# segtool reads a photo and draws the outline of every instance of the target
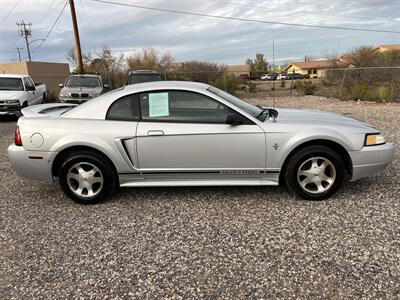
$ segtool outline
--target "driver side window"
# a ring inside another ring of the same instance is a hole
[[[233,110],[221,103],[205,95],[189,91],[177,90],[171,90],[167,91],[158,91],[140,94],[140,105],[142,121],[163,122],[200,123],[225,124],[228,114],[234,112]]]

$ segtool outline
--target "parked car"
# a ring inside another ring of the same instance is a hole
[[[163,81],[163,80],[162,76],[158,73],[154,71],[148,70],[135,70],[137,71],[133,71],[129,72],[128,76],[127,85],[142,83],[147,82],[159,81]]]
[[[277,76],[277,80],[287,80],[288,78],[288,74],[286,73],[282,73]]]
[[[261,80],[265,80],[263,81],[267,80],[269,81],[273,80],[276,80],[278,76],[277,74],[265,74],[261,76]]]
[[[81,75],[72,75],[68,77],[64,84],[58,84],[61,89],[58,98],[59,102],[71,103],[80,104],[87,101],[92,99],[108,91],[109,89],[109,85],[103,83],[101,76],[97,75],[87,74]]]
[[[287,73],[286,78],[286,79],[290,80],[295,79],[293,80],[298,79],[304,79],[304,75],[303,75],[299,73]]]
[[[17,117],[21,115],[21,109],[31,105],[44,103],[47,97],[47,88],[45,84],[35,83],[29,75],[0,74],[0,115],[16,115]]]
[[[13,167],[19,176],[53,182],[57,178],[65,194],[79,203],[96,203],[108,197],[116,186],[125,187],[184,186],[255,185],[274,186],[284,183],[302,198],[313,200],[325,199],[333,195],[347,178],[354,180],[373,175],[385,169],[394,157],[394,145],[386,141],[378,129],[364,122],[337,114],[310,110],[282,109],[276,110],[255,106],[210,85],[192,82],[164,81],[131,85],[105,94],[78,106],[71,104],[48,104],[22,109],[23,116],[17,123],[14,143],[8,147],[8,155]]]
[[[245,74],[240,74],[238,78],[241,80],[246,81],[252,81],[256,80],[256,77],[251,75]]]

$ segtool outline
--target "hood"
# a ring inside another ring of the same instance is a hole
[[[61,91],[62,94],[75,93],[84,93],[97,94],[101,94],[103,88],[101,87],[63,87]]]
[[[0,90],[0,100],[19,100],[20,96],[24,94],[26,92],[24,91],[16,91]]]
[[[278,109],[279,114],[276,120],[280,123],[308,124],[317,125],[338,125],[375,128],[374,126],[363,121],[348,117],[342,115],[337,113],[325,112],[315,110],[301,109]]]

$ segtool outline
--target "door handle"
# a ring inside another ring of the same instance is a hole
[[[164,135],[164,132],[161,130],[149,130],[147,133],[148,136],[160,136]]]

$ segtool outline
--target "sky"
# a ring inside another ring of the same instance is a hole
[[[273,51],[273,40],[275,45],[275,64],[284,64],[290,61],[302,61],[306,55],[314,59],[318,59],[346,53],[362,45],[400,44],[400,33],[384,33],[299,27],[271,24],[265,24],[163,12],[101,3],[90,0],[75,0],[82,49],[85,53],[90,52],[94,56],[103,45],[107,45],[117,54],[131,55],[145,46],[150,46],[172,55],[177,62],[197,60],[228,64],[243,64],[247,58],[253,58],[256,53],[263,53],[271,63]],[[242,0],[141,0],[112,0],[118,2],[181,11],[232,17],[291,23],[395,31],[400,32],[400,0],[270,0],[266,1]],[[28,58],[24,39],[19,36],[16,23],[22,20],[32,23],[31,49],[33,61],[66,62],[66,51],[74,46],[74,40],[69,5],[66,6],[57,23],[55,22],[67,0],[0,0],[0,63],[18,59],[16,47],[22,47],[21,54],[23,61]],[[48,35],[44,42],[36,39],[42,39]],[[54,29],[48,34],[54,23]]]

